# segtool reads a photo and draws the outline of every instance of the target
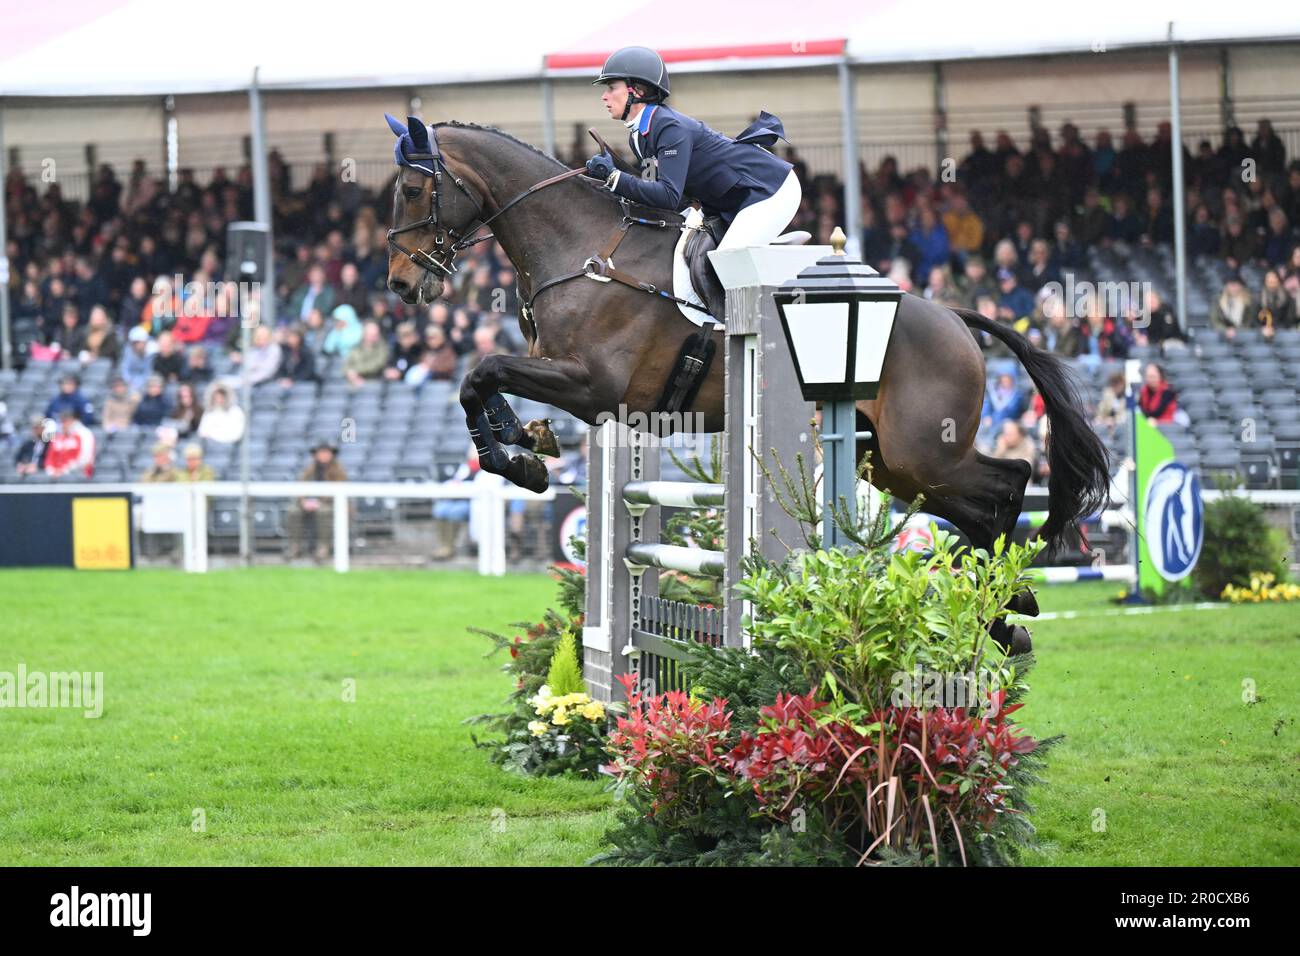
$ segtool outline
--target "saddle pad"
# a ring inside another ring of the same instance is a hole
[[[690,227],[702,224],[702,217],[698,209],[692,208],[685,215],[684,224],[673,254],[673,293],[676,297],[704,306],[705,304],[697,294],[691,281],[689,265],[686,260],[685,250],[691,231]],[[722,327],[722,322],[702,312],[679,303],[675,303],[682,315],[697,326],[703,327],[707,321]]]

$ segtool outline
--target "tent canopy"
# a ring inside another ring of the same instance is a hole
[[[254,0],[225,0],[218,8],[173,0],[0,0],[0,96],[160,95],[245,90],[257,65],[266,89],[358,88],[534,79],[546,73],[558,76],[591,73],[612,50],[631,43],[655,47],[679,70],[708,70],[810,65],[841,59],[878,64],[1077,52],[1164,44],[1171,19],[1176,40],[1191,43],[1242,42],[1300,38],[1300,8],[1169,0],[1137,5],[1128,0],[1092,0],[1084,18],[1071,8],[1041,4],[1041,0],[1004,0],[994,7],[965,0],[934,0],[921,11],[907,0],[749,0],[741,7],[684,0],[644,0],[602,5],[569,0],[488,0],[488,5],[399,3],[370,8],[324,0],[305,8]]]

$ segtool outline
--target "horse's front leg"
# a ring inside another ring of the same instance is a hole
[[[502,444],[517,444],[539,454],[558,455],[558,444],[546,423],[537,421],[522,425],[501,391],[562,408],[589,421],[594,418],[589,373],[578,361],[491,355],[484,358],[462,382],[459,398],[467,416],[467,424],[483,470],[504,476],[515,485],[537,492],[547,490],[549,478],[545,465],[532,454],[510,455]]]

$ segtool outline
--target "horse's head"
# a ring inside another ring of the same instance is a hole
[[[480,217],[481,205],[460,177],[449,169],[432,130],[416,117],[408,117],[407,127],[386,113],[389,126],[398,138],[394,154],[399,168],[395,183],[392,227],[388,235],[390,249],[388,283],[390,289],[409,304],[432,302],[442,293],[446,276],[454,271],[453,261],[473,223]]]

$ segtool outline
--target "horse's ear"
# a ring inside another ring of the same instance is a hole
[[[384,113],[385,119],[394,134],[399,137],[404,136],[407,132],[407,128],[401,124],[401,122],[391,115]]]
[[[426,153],[430,151],[430,145],[427,127],[418,117],[408,116],[408,127],[412,144],[416,150]]]

